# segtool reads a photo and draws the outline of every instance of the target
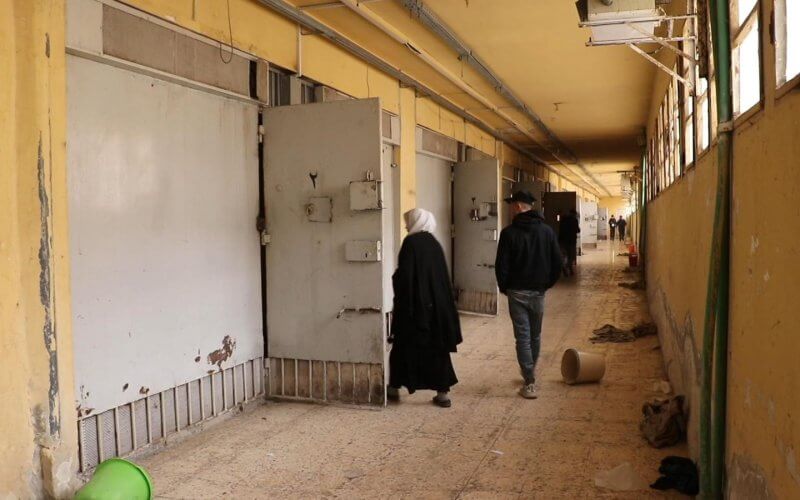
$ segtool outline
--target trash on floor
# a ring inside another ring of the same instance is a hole
[[[362,477],[367,474],[365,472],[359,469],[350,469],[352,470],[348,470],[344,471],[344,475],[347,480],[353,480]]]
[[[647,288],[643,280],[640,279],[634,282],[622,282],[618,283],[619,286],[625,288],[636,290],[643,290]]]
[[[597,329],[593,330],[593,334],[590,340],[593,343],[614,343],[631,342],[641,337],[657,334],[657,327],[651,323],[642,323],[629,330],[623,330],[613,325],[607,324]]]
[[[629,462],[624,462],[615,468],[597,473],[594,479],[595,486],[616,491],[632,491],[646,489],[648,485],[646,481],[639,475]]]
[[[631,254],[628,252],[621,252],[616,255],[618,256],[628,256]]]
[[[654,483],[649,486],[657,490],[663,490],[674,489],[686,495],[697,495],[699,492],[699,477],[697,468],[694,462],[688,458],[675,456],[668,456],[662,460],[659,472],[662,476]]]
[[[664,380],[653,382],[652,389],[653,392],[660,392],[667,395],[672,393],[672,386],[668,381]]]
[[[564,382],[571,385],[581,383],[596,382],[602,379],[605,373],[605,358],[602,354],[580,351],[573,349],[567,349],[564,353],[562,358],[561,371]]]
[[[492,453],[499,456],[505,455],[503,454],[505,453],[499,450],[491,450],[491,454]]]
[[[651,402],[644,404],[642,410],[643,418],[640,424],[640,430],[649,443],[656,448],[661,448],[679,443],[686,438],[686,417],[683,409],[684,397],[679,395],[666,399],[656,399]]]
[[[111,458],[101,463],[97,466],[91,479],[75,495],[75,500],[127,499],[138,500],[150,500],[153,496],[153,487],[151,478],[143,468],[129,461],[118,458]]]

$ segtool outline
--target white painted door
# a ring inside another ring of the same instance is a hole
[[[443,248],[448,267],[452,271],[452,234],[451,230],[452,212],[452,171],[453,163],[447,160],[423,154],[416,153],[416,191],[417,195],[416,206],[429,211],[434,215],[437,223],[434,235]]]
[[[231,367],[263,356],[259,247],[252,221],[258,212],[258,154],[257,107],[77,57],[67,55],[67,155],[72,304],[76,392],[85,417],[164,391],[167,418],[175,414],[171,388],[206,377],[209,371],[231,374]]]
[[[455,228],[454,249],[454,282],[458,297],[459,310],[493,315],[497,313],[498,290],[495,275],[494,265],[500,228],[500,219],[498,215],[498,204],[500,192],[500,173],[498,160],[493,158],[474,160],[454,164],[454,222]]]
[[[271,108],[264,111],[264,138],[266,221],[270,241],[267,246],[267,300],[268,354],[271,360],[270,389],[272,396],[376,404],[384,404],[386,314],[391,306],[385,293],[388,260],[379,255],[386,235],[385,200],[370,209],[368,195],[382,191],[388,173],[382,159],[381,110],[378,99],[364,99]]]

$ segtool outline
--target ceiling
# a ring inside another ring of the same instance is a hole
[[[620,171],[632,170],[639,162],[641,151],[636,139],[643,134],[656,68],[626,47],[585,47],[590,31],[578,27],[578,18],[574,3],[568,0],[424,0],[424,4],[481,59],[485,62],[513,93],[532,109],[602,185],[600,194],[620,195]],[[549,139],[521,112],[494,90],[491,84],[459,59],[456,53],[415,18],[399,0],[362,0],[361,8],[367,8],[405,35],[444,66],[526,128],[535,140],[513,129],[510,124],[443,77],[410,51],[345,6],[338,7],[330,0],[290,0],[297,6],[429,86],[496,129],[505,131],[510,139],[523,145],[558,168],[562,168],[557,161],[536,143],[547,144]]]

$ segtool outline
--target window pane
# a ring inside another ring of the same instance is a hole
[[[786,0],[786,71],[785,80],[787,81],[793,78],[800,73],[800,0]]]
[[[736,112],[740,113],[747,110],[760,101],[760,71],[759,48],[759,35],[758,22],[755,27],[746,37],[739,48],[739,108]]]
[[[709,124],[709,101],[707,97],[700,101],[699,109],[698,124],[700,132],[700,149],[705,151],[709,146],[710,135]]]
[[[745,21],[747,17],[756,5],[758,0],[738,0],[738,14],[739,26]]]
[[[686,122],[685,127],[685,164],[687,165],[691,164],[694,160],[694,132],[693,123],[690,116],[690,120]]]

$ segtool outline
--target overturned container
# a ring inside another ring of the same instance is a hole
[[[600,354],[580,351],[570,348],[565,351],[562,358],[561,371],[564,382],[571,385],[574,384],[597,382],[602,379],[605,373],[605,360],[604,356]]]

